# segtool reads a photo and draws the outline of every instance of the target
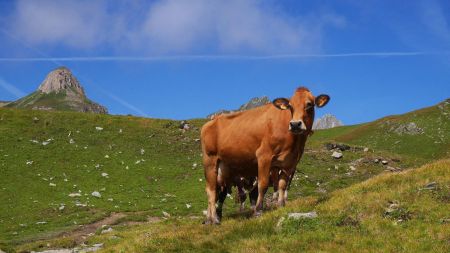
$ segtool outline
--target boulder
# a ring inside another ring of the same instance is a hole
[[[343,157],[343,154],[339,152],[336,151],[335,150],[331,156],[336,159],[339,159]]]

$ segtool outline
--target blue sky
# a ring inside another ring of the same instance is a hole
[[[204,116],[219,109],[234,109],[253,97],[266,95],[271,98],[290,97],[297,86],[307,86],[317,95],[321,93],[329,94],[332,99],[329,105],[317,111],[319,116],[328,113],[334,114],[346,124],[366,122],[388,115],[401,113],[438,103],[450,96],[450,3],[446,1],[427,0],[421,1],[300,1],[296,0],[274,1],[239,0],[221,1],[198,0],[138,1],[23,1],[0,1],[0,100],[14,100],[35,90],[49,71],[61,65],[69,67],[81,82],[90,98],[106,106],[112,114],[129,114],[161,118],[186,119]]]

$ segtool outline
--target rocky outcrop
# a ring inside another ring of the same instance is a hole
[[[39,86],[38,90],[44,93],[49,94],[53,92],[58,94],[59,92],[73,93],[76,95],[85,97],[85,93],[78,80],[74,77],[69,69],[65,67],[59,67],[48,74],[44,81]]]
[[[315,121],[313,125],[313,129],[327,129],[339,126],[343,126],[343,123],[339,120],[333,115],[329,114],[325,114],[324,116],[316,120]]]
[[[246,103],[240,106],[239,109],[235,110],[223,110],[223,109],[208,115],[207,118],[211,119],[215,117],[216,116],[223,114],[238,112],[248,110],[255,108],[271,103],[270,99],[266,96],[261,96],[263,97],[257,97],[253,98]]]
[[[23,108],[37,110],[61,110],[70,111],[87,112],[103,114],[107,114],[107,108],[88,99],[83,88],[77,79],[67,67],[59,67],[49,73],[39,87],[38,90],[27,96],[16,101],[9,103],[7,107]]]
[[[263,97],[257,97],[253,98],[248,102],[242,105],[238,110],[239,111],[243,111],[251,109],[271,103],[270,99],[266,96],[261,96]]]

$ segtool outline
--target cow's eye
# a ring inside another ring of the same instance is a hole
[[[309,101],[306,105],[306,109],[309,110],[313,108],[314,107],[312,103],[310,102]]]

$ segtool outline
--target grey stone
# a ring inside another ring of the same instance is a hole
[[[336,151],[335,150],[331,156],[334,158],[339,159],[343,157],[343,154],[339,152]]]
[[[291,219],[296,219],[294,220],[306,218],[307,219],[317,218],[318,216],[316,212],[314,211],[310,212],[304,213],[288,213],[288,218]]]

